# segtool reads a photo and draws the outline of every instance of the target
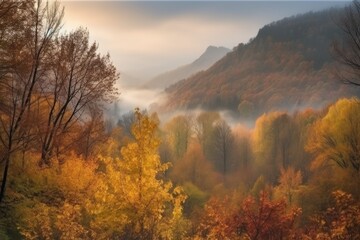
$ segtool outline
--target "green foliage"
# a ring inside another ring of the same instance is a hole
[[[0,220],[0,239],[6,240],[10,240],[10,238],[7,233],[7,231],[4,221],[4,219]]]
[[[190,216],[194,211],[203,207],[209,196],[209,194],[201,190],[195,185],[190,182],[185,182],[182,186],[187,197],[186,201],[184,203],[184,213]]]

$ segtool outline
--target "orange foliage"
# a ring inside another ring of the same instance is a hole
[[[321,214],[316,216],[313,220],[313,224],[309,234],[310,239],[338,239],[347,240],[360,239],[360,205],[358,201],[355,201],[351,195],[344,192],[338,190],[332,193],[334,198],[334,203],[332,207],[328,208],[325,212]]]
[[[292,237],[294,233],[294,222],[301,212],[301,208],[294,208],[287,211],[287,205],[284,200],[278,201],[271,201],[268,194],[266,192],[262,192],[258,201],[250,196],[244,201],[241,209],[234,217],[234,227],[240,235],[246,235],[248,238],[253,240],[258,239],[287,239]]]
[[[215,198],[211,199],[205,207],[205,210],[203,218],[198,230],[198,237],[206,239],[249,239],[253,240],[258,239],[285,239],[294,238],[296,231],[295,226],[294,228],[296,218],[300,215],[302,209],[298,208],[289,209],[285,201],[274,201],[270,200],[269,196],[266,192],[262,192],[259,197],[259,199],[249,196],[242,202],[241,206],[236,209],[231,203],[227,197],[222,201]]]
[[[201,146],[197,143],[193,143],[189,148],[183,158],[178,160],[174,165],[171,173],[171,177],[174,181],[185,182],[190,181],[197,186],[205,190],[209,190],[219,182],[220,178],[219,174],[214,171],[213,167],[209,161],[205,157],[202,150]]]

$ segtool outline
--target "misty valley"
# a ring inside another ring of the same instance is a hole
[[[193,2],[69,2],[22,0],[0,0],[0,239],[98,239],[151,240],[202,239],[225,240],[338,239],[351,240],[360,239],[360,2]],[[234,33],[235,29],[250,38],[246,41]],[[177,46],[165,45],[174,38],[179,40]],[[236,44],[232,45],[227,31],[234,36]],[[89,21],[87,26],[78,26],[84,18]],[[193,57],[195,47],[203,52]],[[186,43],[181,42],[183,36],[190,37]],[[117,40],[114,47],[109,37]],[[111,50],[105,52],[102,43]],[[122,49],[125,61],[119,57]],[[227,47],[217,45],[221,40]],[[208,17],[212,14],[217,23]]]

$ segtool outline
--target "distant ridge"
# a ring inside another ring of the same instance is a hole
[[[359,94],[359,90],[351,86],[342,84],[333,74],[335,68],[340,67],[331,55],[331,46],[335,40],[342,40],[342,32],[336,23],[344,9],[331,9],[324,11],[294,16],[267,25],[260,29],[256,37],[247,44],[240,44],[231,52],[208,69],[179,82],[166,89],[168,99],[159,111],[172,111],[176,109],[189,109],[200,108],[214,110],[225,109],[237,112],[244,117],[256,117],[268,111],[279,110],[295,110],[306,107],[321,107],[342,97],[347,97]]]
[[[227,54],[231,50],[227,48],[221,47],[209,46],[203,54],[197,59],[193,62],[170,71],[161,74],[155,77],[145,84],[144,87],[148,88],[159,89],[164,89],[169,86],[183,79],[187,78],[200,71],[205,70]]]

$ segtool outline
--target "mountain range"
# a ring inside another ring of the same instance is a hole
[[[331,50],[334,41],[342,41],[343,33],[338,24],[344,9],[331,9],[320,12],[312,12],[287,18],[268,24],[259,30],[257,36],[245,44],[240,44],[209,68],[176,83],[165,90],[168,97],[166,103],[161,106],[161,111],[172,111],[176,109],[193,109],[198,108],[214,110],[225,109],[234,111],[245,117],[256,117],[268,111],[279,110],[295,110],[306,107],[321,107],[339,98],[353,96],[359,94],[358,89],[342,83],[335,75],[333,70],[342,68],[335,60]]]

